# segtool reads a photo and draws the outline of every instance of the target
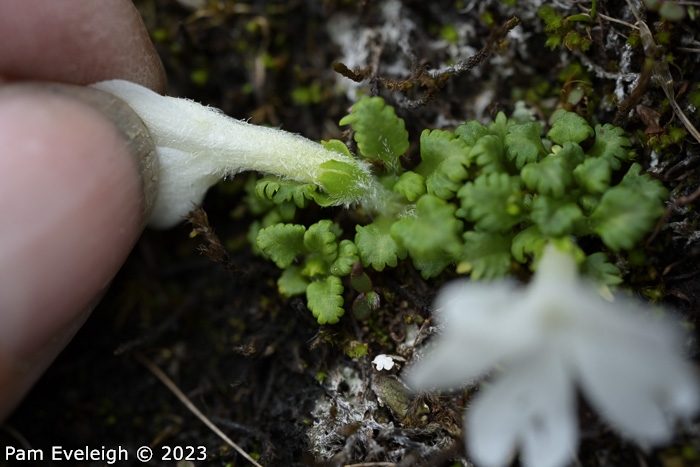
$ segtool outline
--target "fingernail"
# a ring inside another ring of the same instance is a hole
[[[144,226],[147,221],[155,202],[159,169],[155,146],[148,130],[136,112],[126,103],[114,95],[89,87],[59,83],[41,82],[21,82],[8,85],[20,89],[32,89],[72,97],[94,108],[110,119],[116,126],[124,138],[131,153],[137,159],[139,171],[142,179],[144,198]]]

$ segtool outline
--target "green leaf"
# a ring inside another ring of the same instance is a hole
[[[480,138],[488,134],[488,129],[476,120],[472,120],[458,126],[454,131],[454,134],[466,142],[469,147],[474,146]]]
[[[344,313],[343,303],[344,304],[342,295],[344,290],[341,279],[335,276],[329,276],[322,280],[311,282],[306,289],[307,305],[319,324],[335,324]]]
[[[306,289],[309,284],[309,280],[301,274],[301,266],[292,265],[283,270],[281,275],[277,282],[279,292],[286,297],[291,297],[305,293]]]
[[[423,130],[420,140],[421,162],[414,170],[425,178],[428,193],[443,199],[451,199],[468,175],[467,167],[469,163],[468,157],[469,147],[465,141],[455,136],[452,132],[441,130]]]
[[[310,226],[305,233],[303,237],[303,241],[304,247],[310,252],[317,253],[329,264],[336,260],[338,256],[338,245],[336,241],[336,235],[331,231],[333,224],[331,220],[325,219]]]
[[[527,122],[529,123],[516,124],[509,127],[508,132],[505,138],[505,144],[506,150],[509,160],[513,161],[516,167],[520,169],[527,164],[536,162],[541,156],[545,156],[547,153],[542,143],[541,136],[541,125],[536,122]]]
[[[498,137],[503,142],[508,132],[508,121],[506,115],[502,112],[498,112],[496,117],[488,126],[488,130],[490,134]]]
[[[492,279],[504,276],[509,273],[511,261],[511,245],[513,238],[513,234],[505,235],[474,231],[468,231],[463,234],[464,245],[458,267],[458,271],[463,272],[471,272],[471,279]]]
[[[415,202],[418,198],[427,192],[425,180],[420,174],[412,171],[406,171],[401,175],[392,188],[394,192],[403,196],[411,203]]]
[[[299,256],[306,253],[304,246],[304,236],[306,229],[303,225],[287,224],[276,224],[264,228],[259,231],[256,240],[257,247],[274,262],[280,269],[284,269],[290,266],[293,261]]]
[[[338,153],[342,155],[352,159],[353,157],[350,151],[347,147],[342,141],[333,139],[326,141],[321,141],[322,145],[327,149]]]
[[[629,160],[634,154],[629,151],[632,142],[626,137],[623,129],[609,124],[603,125],[596,125],[595,130],[595,141],[593,145],[587,152],[588,156],[603,158],[607,159],[612,169],[617,171],[621,166],[620,160]]]
[[[539,230],[536,225],[533,225],[516,234],[512,241],[511,249],[511,253],[515,260],[524,265],[528,260],[527,254],[535,257],[539,257],[548,241],[548,240]]]
[[[309,183],[302,183],[292,180],[282,179],[276,176],[268,175],[257,181],[255,188],[255,192],[258,197],[264,199],[268,199],[278,205],[292,200],[297,207],[304,208],[308,204],[308,200],[314,199],[314,195],[317,190],[317,185]]]
[[[522,201],[522,190],[519,176],[510,176],[505,173],[481,174],[475,181],[465,184],[458,192],[462,208],[458,213],[468,220],[475,223],[478,229],[490,232],[504,232],[524,219],[525,213]]]
[[[648,174],[641,174],[642,167],[634,162],[620,184],[605,192],[596,208],[590,217],[594,231],[600,235],[606,245],[615,251],[622,249],[630,249],[647,234],[651,231],[659,217],[664,213],[665,209],[662,201],[668,198],[669,192],[659,181],[654,179]]]
[[[438,276],[448,266],[454,262],[453,256],[442,253],[438,253],[428,257],[422,257],[412,256],[412,263],[416,269],[420,272],[421,277],[426,280]]]
[[[352,269],[353,264],[359,261],[358,250],[355,244],[351,240],[343,239],[338,246],[338,257],[333,263],[330,268],[330,273],[340,277],[349,275]]]
[[[560,146],[567,142],[579,143],[590,137],[594,136],[594,131],[584,118],[573,112],[556,112],[552,115],[552,119],[556,119],[546,137]]]
[[[572,234],[576,223],[583,220],[583,213],[578,205],[568,199],[552,198],[545,195],[540,195],[534,200],[531,215],[532,220],[536,223],[539,229],[543,234],[554,237],[559,237]]]
[[[659,217],[663,214],[664,208],[662,204],[627,186],[621,184],[606,191],[597,207],[590,217],[594,232],[599,234],[605,244],[613,250],[630,249],[648,233],[654,226]]]
[[[468,160],[474,162],[482,168],[482,173],[508,172],[505,156],[505,150],[502,139],[494,135],[486,135],[479,139],[469,152],[468,156]]]
[[[393,220],[383,217],[379,217],[371,224],[364,226],[356,226],[356,233],[355,240],[361,261],[364,267],[371,265],[375,270],[381,272],[387,265],[391,267],[396,267],[399,259],[404,259],[408,256],[406,249],[400,246],[392,236],[390,229],[393,224]]]
[[[608,158],[602,157],[588,157],[578,166],[574,169],[573,174],[575,180],[578,186],[589,193],[596,194],[600,194],[609,188],[611,177],[612,168]]]
[[[581,272],[587,276],[592,278],[596,283],[609,286],[613,285],[617,285],[622,282],[621,271],[614,265],[609,262],[606,254],[602,252],[598,252],[587,256],[581,267]]]
[[[358,145],[359,150],[364,157],[372,159],[380,159],[390,172],[399,173],[401,166],[398,158],[409,149],[408,133],[403,120],[395,115],[394,108],[386,105],[381,97],[363,97],[353,106],[351,114],[346,116],[340,121],[340,125],[352,124],[355,133],[354,138]]]
[[[649,174],[641,174],[642,168],[640,164],[633,163],[619,185],[632,189],[652,202],[661,202],[669,199],[669,192],[659,180],[655,179]]]
[[[583,152],[578,144],[567,142],[564,147],[559,149],[556,154],[550,154],[540,161],[536,163],[527,164],[522,170],[521,175],[523,181],[529,189],[536,190],[541,194],[557,197],[562,197],[573,184],[574,179],[572,170],[574,166],[580,162],[584,157]]]
[[[454,215],[456,207],[432,195],[425,195],[417,201],[415,217],[405,217],[393,224],[391,228],[391,235],[396,240],[398,245],[406,249],[411,257],[414,266],[421,271],[421,275],[425,278],[433,277],[441,272],[444,267],[451,263],[453,257],[460,253],[461,243],[460,237],[462,229],[462,222],[456,219]]]

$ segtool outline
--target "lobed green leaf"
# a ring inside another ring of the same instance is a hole
[[[304,237],[306,229],[303,225],[289,224],[276,224],[263,228],[258,233],[256,239],[256,243],[259,249],[273,261],[280,269],[284,269],[290,266],[295,259],[299,256],[306,253],[304,245]]]
[[[504,276],[509,273],[511,262],[511,245],[513,238],[512,234],[505,235],[475,231],[468,231],[463,234],[464,243],[458,267],[459,272],[470,272],[472,279],[492,279]]]
[[[281,275],[277,282],[279,292],[286,297],[291,297],[305,293],[306,289],[310,282],[309,279],[302,274],[302,268],[297,265],[291,265],[282,271]]]
[[[550,120],[553,124],[551,129],[547,134],[547,138],[557,144],[562,145],[567,142],[579,143],[590,137],[594,136],[594,131],[584,118],[573,112],[566,112],[561,109],[553,114]]]
[[[406,249],[414,261],[428,262],[433,258],[443,264],[442,260],[458,253],[461,247],[460,235],[463,227],[462,222],[456,219],[454,214],[457,207],[431,195],[425,195],[417,201],[415,216],[405,217],[394,223],[391,228],[391,234],[400,246]]]
[[[562,197],[568,189],[572,187],[574,180],[572,169],[578,163],[583,160],[584,155],[582,150],[578,144],[567,142],[564,147],[559,149],[556,153],[547,155],[544,159],[536,163],[527,164],[521,171],[522,180],[529,189],[538,191],[541,194],[557,197]]]
[[[511,253],[514,259],[521,264],[525,264],[528,260],[527,254],[536,257],[540,256],[545,246],[548,242],[548,239],[541,233],[536,225],[532,225],[516,234],[512,241],[511,248]]]
[[[409,149],[408,133],[405,128],[405,122],[396,115],[394,109],[390,106],[385,105],[384,100],[380,97],[363,97],[352,107],[352,113],[344,117],[340,122],[340,126],[351,124],[355,132],[354,138],[358,145],[359,150],[364,157],[372,159],[381,159],[390,172],[398,173],[401,169],[399,158]]]
[[[495,173],[499,172],[504,173],[508,172],[507,163],[505,156],[505,150],[502,139],[495,135],[485,135],[478,140],[468,153],[468,160],[475,163],[481,167],[481,173]]]
[[[467,143],[468,146],[474,146],[480,138],[488,134],[488,129],[476,120],[472,120],[458,126],[454,131],[454,134]]]
[[[352,267],[359,259],[357,246],[351,240],[343,239],[338,246],[338,258],[330,265],[330,274],[341,277],[349,275],[352,269]]]
[[[514,162],[516,168],[520,169],[527,164],[537,162],[539,159],[547,154],[541,139],[541,125],[536,122],[529,122],[527,123],[511,125],[505,138],[505,146],[508,159]]]
[[[579,165],[574,169],[573,174],[575,180],[579,187],[589,193],[596,194],[600,194],[606,191],[609,187],[611,178],[612,170],[609,159],[604,157],[588,157]]]
[[[387,265],[391,267],[396,267],[399,259],[404,259],[408,256],[406,249],[400,246],[391,234],[392,220],[384,217],[379,217],[370,224],[363,226],[356,226],[356,231],[355,242],[357,246],[361,262],[364,267],[371,265],[375,270],[381,272]]]
[[[465,141],[457,137],[451,131],[437,130],[424,130],[421,135],[420,142],[420,149],[422,162],[416,167],[415,171],[425,178],[427,193],[434,195],[442,199],[450,199],[462,185],[468,174],[467,168],[469,164],[469,147]]]
[[[333,228],[333,222],[327,219],[324,219],[310,226],[304,234],[303,239],[303,243],[306,250],[313,253],[317,253],[329,264],[336,260],[338,256],[338,244],[336,241],[336,234],[330,230]]]
[[[333,324],[337,323],[344,313],[343,303],[344,305],[343,296],[342,296],[344,289],[340,278],[331,275],[321,280],[311,282],[306,289],[307,305],[319,324]]]
[[[534,200],[531,214],[531,218],[537,225],[540,231],[545,235],[553,237],[560,237],[572,234],[577,223],[584,219],[583,213],[578,205],[569,199],[565,198],[554,198],[544,195],[540,195]]]
[[[459,191],[458,195],[461,201],[461,208],[457,214],[476,224],[477,229],[489,232],[504,232],[525,218],[525,213],[520,177],[516,176],[510,176],[505,173],[490,173],[481,175],[473,182],[466,183]]]
[[[427,191],[425,180],[420,174],[412,171],[406,171],[401,175],[392,188],[394,192],[403,196],[411,203],[415,202],[420,196],[424,195]]]
[[[623,129],[609,124],[599,125],[595,126],[595,140],[593,145],[587,152],[588,156],[603,158],[607,159],[612,169],[617,171],[621,166],[621,160],[628,160],[635,155],[629,151],[632,142],[626,137]]]

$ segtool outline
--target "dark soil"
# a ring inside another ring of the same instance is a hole
[[[362,323],[347,313],[337,325],[319,326],[301,299],[286,299],[277,295],[277,267],[252,253],[245,236],[254,218],[245,204],[246,173],[213,189],[203,205],[224,248],[223,267],[200,253],[201,235],[191,240],[187,224],[165,232],[147,231],[89,321],[6,424],[8,431],[0,431],[0,443],[18,446],[20,436],[34,448],[55,447],[128,448],[131,460],[116,465],[140,465],[133,457],[138,446],[152,445],[158,459],[164,446],[206,446],[207,460],[190,463],[152,460],[148,465],[250,465],[192,415],[139,360],[146,357],[164,371],[201,411],[264,466],[448,466],[466,462],[461,434],[461,408],[465,401],[460,395],[406,399],[396,376],[376,373],[367,356],[355,359],[346,355],[353,342],[368,343],[369,355],[381,353],[412,355],[405,334],[429,316],[433,294],[450,274],[426,283],[408,263],[383,274],[369,272],[384,302],[376,318]],[[297,0],[205,1],[138,0],[138,6],[161,55],[170,80],[170,93],[223,109],[229,116],[272,125],[315,139],[346,139],[337,123],[353,103],[348,90],[352,82],[338,73],[365,79],[356,85],[360,93],[382,95],[406,121],[413,143],[405,162],[408,166],[418,161],[417,140],[423,128],[450,128],[470,118],[489,120],[499,109],[510,113],[521,99],[545,117],[559,104],[599,122],[617,122],[636,138],[639,162],[673,190],[668,213],[654,237],[639,249],[649,260],[642,266],[629,267],[624,284],[643,297],[673,305],[694,330],[700,315],[700,249],[695,189],[700,185],[700,150],[691,134],[671,140],[672,128],[683,128],[661,89],[652,82],[639,90],[622,75],[644,71],[645,63],[641,46],[624,55],[624,43],[634,31],[605,17],[636,23],[625,2],[597,2],[599,16],[591,23],[571,27],[592,44],[587,52],[563,46],[550,50],[536,6],[543,2],[469,1],[394,1]],[[578,466],[700,466],[700,428],[696,424],[665,449],[645,452],[615,436],[583,405],[581,411],[583,437]],[[645,19],[674,60],[671,67],[677,101],[697,127],[697,112],[689,111],[700,81],[697,19],[665,24],[655,12],[648,12]],[[482,63],[468,70],[431,78],[427,71],[466,61],[483,49]],[[321,215],[351,226],[352,213],[311,208],[299,214],[301,221]],[[582,12],[591,2],[552,2],[564,16]],[[516,15],[522,24],[508,34],[498,29]],[[397,405],[377,403],[393,391],[399,393]],[[106,465],[96,462],[56,462],[60,465]],[[571,98],[578,87],[584,95]]]

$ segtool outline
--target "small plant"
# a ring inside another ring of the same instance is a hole
[[[473,279],[492,279],[507,275],[515,263],[526,264],[541,253],[548,240],[599,238],[599,250],[587,255],[579,249],[583,270],[603,287],[621,283],[621,271],[607,259],[607,251],[631,250],[648,233],[664,210],[662,201],[669,195],[665,187],[632,162],[631,142],[620,129],[608,124],[591,126],[575,112],[556,111],[550,119],[551,128],[543,138],[541,123],[509,119],[501,112],[488,127],[472,120],[452,130],[425,130],[420,137],[421,162],[412,170],[405,170],[399,159],[410,145],[404,123],[380,97],[360,99],[340,124],[352,124],[360,160],[371,165],[380,184],[386,189],[384,198],[375,198],[375,211],[381,213],[364,225],[357,225],[354,240],[327,236],[332,254],[310,274],[307,262],[319,252],[301,248],[304,227],[291,224],[267,227],[258,233],[257,246],[285,270],[279,282],[280,291],[288,297],[306,292],[310,308],[321,324],[335,322],[342,312],[342,277],[348,275],[354,258],[378,272],[408,258],[426,279],[438,276],[450,265],[456,265],[457,273],[470,274]],[[277,203],[310,198],[308,185],[266,177],[259,181],[255,192]],[[341,256],[341,249],[346,254],[343,268],[330,268]],[[351,155],[345,146],[334,148],[340,153]],[[294,241],[284,239],[295,228]],[[330,233],[329,221],[320,221]],[[292,276],[297,288],[288,287]]]

